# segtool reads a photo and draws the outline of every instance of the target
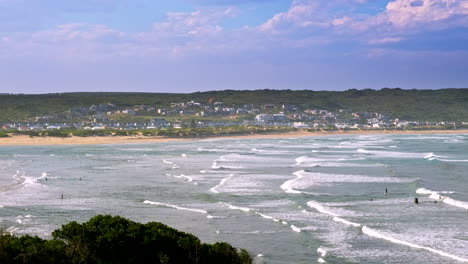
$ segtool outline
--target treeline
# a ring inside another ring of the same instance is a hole
[[[468,89],[414,90],[392,89],[385,88],[380,90],[374,90],[370,89],[360,90],[353,89],[345,91],[279,90],[268,90],[240,91],[230,90],[192,93],[188,94],[148,93],[72,93],[29,95],[0,95],[0,122],[17,121],[37,116],[63,114],[70,108],[77,107],[87,107],[100,104],[112,103],[122,107],[131,107],[135,105],[149,105],[159,107],[167,107],[170,103],[179,102],[195,101],[206,103],[211,99],[237,105],[248,104],[260,105],[265,104],[293,104],[312,109],[322,109],[332,111],[340,109],[349,109],[356,112],[371,112],[388,113],[401,119],[427,121],[468,121]]]
[[[109,263],[122,264],[138,263],[175,264],[205,263],[242,264],[252,263],[252,259],[248,252],[242,249],[237,249],[226,243],[205,244],[193,235],[178,231],[163,224],[155,222],[144,224],[134,222],[118,216],[108,216],[99,215],[82,224],[75,222],[68,223],[52,233],[52,239],[48,240],[27,235],[19,237],[4,233],[0,233],[0,264],[42,264],[46,263],[55,264],[76,263],[105,264]]]
[[[153,136],[176,137],[199,137],[222,136],[234,135],[257,134],[264,134],[278,132],[287,132],[294,131],[297,129],[290,127],[258,126],[226,126],[222,127],[189,128],[180,128],[176,129],[172,128],[162,129],[146,129],[124,130],[109,129],[95,130],[85,130],[67,129],[43,131],[27,131],[7,130],[0,133],[0,137],[7,137],[10,135],[27,135],[31,137],[68,137],[75,136],[80,137],[103,136]]]

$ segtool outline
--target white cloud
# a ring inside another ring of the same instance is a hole
[[[317,12],[321,4],[319,1],[303,0],[294,0],[291,6],[288,11],[276,14],[270,19],[258,27],[260,31],[274,33],[279,33],[282,31],[289,30],[292,28],[302,28],[314,26],[324,26],[325,24],[316,19]]]
[[[391,23],[398,28],[413,27],[424,25],[431,25],[438,28],[442,27],[446,27],[450,25],[468,26],[468,20],[466,16],[468,15],[468,5],[466,0],[396,0],[387,4],[385,13]]]
[[[373,39],[368,42],[370,44],[375,45],[384,44],[393,43],[397,43],[403,40],[403,38],[397,37],[388,37],[384,38],[378,39]]]

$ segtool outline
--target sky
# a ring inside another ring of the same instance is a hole
[[[89,91],[162,92],[189,92],[232,89],[237,90],[268,89],[316,90],[379,89],[386,87],[413,89],[468,88],[468,0],[65,0],[0,0],[0,93],[47,93]]]

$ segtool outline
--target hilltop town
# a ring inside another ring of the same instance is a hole
[[[196,128],[238,126],[292,127],[291,128],[331,130],[384,129],[412,129],[421,128],[452,129],[468,126],[468,122],[411,120],[402,120],[388,113],[368,112],[355,112],[350,109],[340,109],[336,111],[332,111],[321,109],[310,109],[300,105],[288,104],[265,104],[257,105],[251,104],[235,105],[212,100],[201,102],[192,100],[188,102],[173,102],[166,108],[160,108],[150,105],[136,105],[132,107],[124,107],[110,103],[70,108],[65,112],[54,115],[39,116],[16,122],[10,122],[2,124],[2,129],[6,130],[29,131],[38,131],[67,129],[80,130],[103,130],[107,129],[120,130],[134,130]]]

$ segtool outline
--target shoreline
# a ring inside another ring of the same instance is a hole
[[[111,144],[144,143],[159,143],[166,142],[189,141],[205,140],[210,139],[253,139],[276,138],[290,138],[331,136],[338,135],[377,135],[381,134],[392,135],[417,134],[468,134],[468,129],[463,129],[459,130],[423,130],[419,131],[405,130],[368,130],[346,131],[334,131],[328,132],[324,131],[310,132],[304,130],[291,132],[285,132],[262,134],[228,135],[222,136],[194,137],[182,137],[178,138],[172,137],[150,136],[108,136],[72,137],[65,138],[53,137],[32,137],[25,135],[14,135],[7,138],[0,138],[0,146],[29,146],[52,145],[90,145]]]

